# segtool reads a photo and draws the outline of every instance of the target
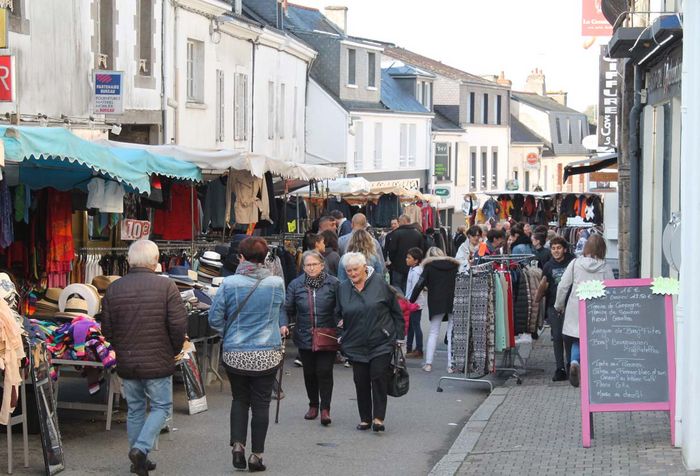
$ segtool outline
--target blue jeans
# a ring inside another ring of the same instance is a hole
[[[128,407],[127,422],[127,431],[130,448],[136,448],[148,455],[154,444],[156,439],[171,413],[172,409],[172,376],[155,379],[124,379],[122,384]],[[150,413],[146,417],[146,407],[150,400]]]
[[[571,352],[571,360],[572,364],[574,362],[579,363],[580,361],[580,354],[579,339],[577,339],[572,343]]]
[[[423,335],[421,327],[421,322],[422,310],[418,310],[410,313],[409,328],[407,338],[407,349],[409,352],[413,350],[423,352]],[[413,347],[413,341],[415,335],[415,347]]]

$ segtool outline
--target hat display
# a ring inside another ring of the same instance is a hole
[[[101,296],[100,296],[96,287],[92,285],[75,283],[68,286],[62,290],[58,300],[58,307],[60,312],[65,312],[67,302],[73,295],[77,295],[88,303],[87,315],[92,317],[100,311]]]
[[[206,251],[199,260],[198,279],[201,283],[211,284],[212,280],[220,276],[223,266],[220,253],[213,251]]]
[[[212,251],[206,251],[200,259],[200,265],[206,265],[215,268],[220,268],[224,266],[221,260],[221,256],[219,253]]]
[[[110,284],[119,279],[121,277],[116,275],[112,275],[104,276],[106,275],[95,276],[92,281],[92,285],[98,290],[98,293],[103,294],[105,293]]]
[[[65,306],[64,311],[55,313],[53,317],[64,318],[76,318],[74,317],[89,315],[89,306],[87,301],[79,297],[75,297],[74,295],[67,300]]]
[[[0,298],[5,299],[16,294],[17,294],[16,288],[10,276],[6,273],[0,273]]]
[[[53,313],[59,310],[58,302],[62,289],[60,288],[48,288],[45,293],[43,297],[37,301],[36,306],[37,312],[45,313]]]
[[[169,269],[168,276],[170,279],[174,281],[179,290],[184,290],[192,288],[194,284],[194,280],[190,276],[189,269],[184,266],[174,266]]]

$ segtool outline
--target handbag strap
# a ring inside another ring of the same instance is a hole
[[[257,279],[256,282],[252,288],[229,319],[227,319],[225,324],[223,336],[225,336],[232,323],[238,318],[240,312],[259,285],[262,281],[262,279]]]
[[[311,327],[313,330],[316,326],[314,312],[314,303],[312,297],[312,292],[311,288],[307,286],[306,289],[307,289],[307,293],[309,304],[309,312],[311,323]]]

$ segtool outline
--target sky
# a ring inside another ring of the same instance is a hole
[[[477,75],[492,75],[504,70],[506,78],[512,81],[514,90],[522,90],[528,74],[537,67],[544,72],[548,91],[568,91],[568,106],[581,111],[598,101],[598,60],[601,43],[606,43],[608,39],[599,39],[587,49],[583,49],[587,39],[581,36],[581,0],[291,0],[295,3],[321,9],[330,5],[343,5],[348,7],[348,34],[387,41]]]

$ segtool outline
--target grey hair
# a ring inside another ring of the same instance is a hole
[[[445,256],[445,254],[442,249],[434,246],[429,248],[426,254],[426,258],[435,257],[441,257]]]
[[[154,242],[144,239],[136,240],[129,248],[128,253],[128,262],[131,267],[142,267],[153,268],[158,264],[159,256],[159,251],[158,247]]]
[[[317,259],[320,263],[325,263],[325,260],[322,254],[315,250],[306,250],[302,255],[302,259],[301,261],[302,265],[305,264],[306,259],[309,257],[313,257]]]
[[[367,260],[363,253],[356,252],[348,252],[343,255],[341,260],[341,264],[346,270],[348,266],[360,266],[367,265]]]

